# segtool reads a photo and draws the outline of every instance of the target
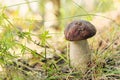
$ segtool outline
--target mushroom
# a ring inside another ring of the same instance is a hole
[[[65,29],[64,33],[65,35],[66,40],[72,41],[70,43],[70,62],[71,66],[72,66],[77,69],[79,69],[83,72],[86,72],[88,69],[88,65],[91,61],[91,51],[90,51],[87,39],[95,35],[96,33],[96,29],[90,22],[83,20],[76,20],[74,21],[69,24],[68,25]]]

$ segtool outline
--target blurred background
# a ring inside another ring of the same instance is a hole
[[[14,22],[14,23],[17,27],[28,28],[28,29],[32,28],[38,30],[40,30],[36,28],[40,28],[43,24],[44,26],[44,27],[48,28],[52,27],[56,29],[63,29],[64,25],[66,25],[69,21],[77,19],[85,19],[90,21],[93,22],[94,26],[95,24],[97,28],[101,28],[107,26],[109,26],[108,25],[110,21],[109,19],[105,19],[105,17],[110,18],[113,20],[116,20],[119,24],[119,16],[120,10],[119,6],[120,2],[119,0],[88,0],[90,1],[86,0],[38,0],[40,1],[34,0],[1,0],[0,2],[1,10],[4,11],[7,16],[9,16],[9,19]],[[36,25],[32,26],[34,22],[34,24]],[[32,22],[29,23],[29,21],[30,21]],[[101,21],[100,23],[98,22]],[[27,23],[28,22],[28,25]],[[102,24],[103,23],[105,24]],[[100,25],[101,24],[103,25]]]

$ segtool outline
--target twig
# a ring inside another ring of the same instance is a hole
[[[99,53],[100,54],[104,53],[109,47],[110,49],[110,47],[115,41],[119,39],[120,36],[117,37],[117,38],[113,40],[110,44]]]

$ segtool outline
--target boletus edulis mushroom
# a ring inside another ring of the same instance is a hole
[[[86,72],[87,68],[88,69],[89,62],[91,61],[91,53],[87,39],[95,35],[96,33],[96,27],[95,29],[94,25],[87,21],[83,20],[76,20],[74,21],[69,24],[68,25],[65,29],[64,33],[65,35],[66,40],[70,41],[70,60],[71,66],[73,66],[75,68],[80,69],[83,73]]]

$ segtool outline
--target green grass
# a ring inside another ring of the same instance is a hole
[[[78,10],[73,13],[77,12],[78,14],[77,14],[73,14],[78,16],[74,16],[71,14],[65,13],[64,6],[61,8],[63,18],[60,19],[62,23],[61,24],[62,28],[66,24],[68,20],[75,19],[84,16],[86,16],[82,18],[85,19],[92,20],[90,19],[94,17],[92,16],[97,16],[105,18],[110,20],[114,23],[111,23],[111,28],[95,37],[89,40],[92,52],[92,62],[91,64],[92,66],[86,74],[87,75],[83,75],[82,76],[81,71],[73,69],[70,65],[69,56],[68,57],[69,49],[69,42],[65,41],[66,40],[62,37],[63,35],[63,31],[59,31],[60,34],[56,33],[52,34],[47,31],[43,28],[39,29],[35,34],[32,30],[24,31],[19,30],[6,14],[4,10],[0,13],[0,29],[2,29],[2,31],[0,34],[0,66],[2,67],[3,71],[0,72],[0,80],[76,80],[83,79],[87,80],[92,74],[93,80],[98,80],[105,79],[103,80],[111,79],[115,79],[119,80],[120,78],[120,41],[120,35],[119,30],[120,32],[120,26],[112,20],[111,19],[104,16],[97,15],[93,14],[90,14],[84,10],[81,6],[77,5],[77,9],[81,9],[81,11],[85,14],[79,14],[80,13]],[[34,44],[30,46],[37,46],[41,51],[40,53],[24,44],[25,41],[25,43]],[[38,42],[37,40],[33,38],[33,36],[38,38]],[[17,5],[12,5],[15,6],[24,4],[26,3],[22,3]],[[53,56],[48,57],[48,54]],[[56,39],[55,35],[56,36],[58,37]],[[76,7],[73,5],[72,5],[72,6]],[[68,3],[71,4],[73,3]],[[57,39],[62,39],[60,40]]]

